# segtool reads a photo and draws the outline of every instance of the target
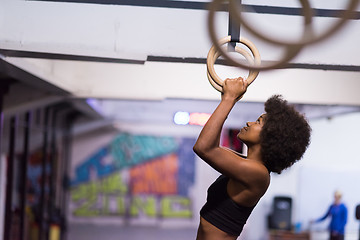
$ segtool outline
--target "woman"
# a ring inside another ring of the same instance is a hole
[[[200,223],[197,235],[197,240],[232,240],[237,238],[240,234],[246,221],[257,203],[267,190],[270,182],[270,172],[280,173],[301,158],[309,143],[311,130],[305,118],[278,96],[271,97],[265,104],[266,113],[261,115],[255,122],[248,122],[245,127],[240,130],[238,137],[248,148],[247,158],[231,150],[223,148],[219,145],[222,127],[228,115],[235,104],[243,95],[246,91],[248,86],[247,82],[241,78],[236,79],[228,79],[224,81],[221,101],[202,130],[193,148],[196,154],[222,175],[209,187],[207,201],[200,212]]]

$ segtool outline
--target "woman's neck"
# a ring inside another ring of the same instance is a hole
[[[257,145],[253,145],[249,147],[248,148],[247,158],[253,160],[258,161],[262,163],[263,163],[261,153],[261,149],[260,144],[255,144]]]

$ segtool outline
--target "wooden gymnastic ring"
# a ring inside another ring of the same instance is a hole
[[[211,77],[209,74],[208,70],[207,72],[207,77],[210,83],[217,91],[222,92],[223,88],[222,90],[222,86],[218,85]]]
[[[216,73],[214,69],[214,64],[216,60],[220,55],[220,53],[216,51],[214,56],[213,53],[215,49],[216,48],[213,48],[209,53],[209,57],[207,63],[208,68],[207,69],[207,74],[209,81],[213,87],[217,90],[221,92],[222,90],[223,81]],[[239,53],[245,57],[247,61],[251,63],[252,64],[254,64],[254,60],[252,56],[245,50],[241,48],[237,47],[236,46],[235,50],[238,54]],[[251,70],[250,69],[248,77],[245,79],[250,83],[248,84],[252,83],[257,76],[259,71],[255,71]],[[209,73],[212,72],[212,74]]]
[[[220,56],[220,52],[215,50],[217,49],[213,45],[209,51],[207,59],[207,76],[210,83],[216,90],[222,92],[222,85],[224,81],[217,75],[215,71],[214,66],[216,59]],[[243,37],[239,40],[251,50],[252,55],[244,49],[237,46],[235,47],[235,51],[245,57],[246,60],[252,65],[261,65],[261,58],[259,52],[253,43]],[[255,80],[259,73],[259,71],[254,70],[250,70],[247,78],[246,79],[249,85]],[[220,40],[218,44],[222,45],[231,41],[231,37],[229,36]]]

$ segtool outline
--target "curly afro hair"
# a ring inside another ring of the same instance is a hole
[[[274,95],[266,101],[265,106],[266,117],[260,134],[261,154],[265,165],[271,172],[275,172],[279,174],[285,169],[291,166],[302,157],[310,142],[311,129],[305,117],[296,111],[294,107],[288,104],[286,100],[282,99],[282,95]]]

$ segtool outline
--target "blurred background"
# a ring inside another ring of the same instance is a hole
[[[0,240],[36,239],[64,240],[123,239],[130,240],[195,239],[199,220],[199,212],[206,199],[206,190],[219,174],[195,155],[192,147],[204,124],[219,102],[221,95],[210,85],[206,75],[206,58],[212,42],[209,36],[208,17],[210,1],[131,0],[0,0],[0,154]],[[236,140],[237,132],[249,121],[253,121],[264,112],[263,103],[273,94],[281,94],[307,117],[313,130],[310,145],[302,160],[280,175],[273,173],[270,187],[251,215],[239,239],[250,240],[285,239],[328,239],[327,228],[329,221],[310,225],[310,221],[323,216],[332,202],[334,190],[341,190],[348,212],[345,240],[359,239],[359,222],[354,211],[360,203],[360,158],[358,153],[360,130],[360,30],[360,9],[357,5],[351,18],[334,34],[323,40],[303,47],[299,54],[280,69],[261,72],[242,100],[237,103],[225,124],[221,138],[223,145],[245,153],[247,148]],[[253,28],[268,36],[285,41],[299,41],[304,30],[301,1],[259,0],[242,0],[244,8],[242,15]],[[338,15],[343,13],[350,3],[359,1],[314,0],[310,1],[313,11],[313,29],[317,36],[324,34],[341,19]],[[258,38],[240,24],[240,36],[250,39],[258,48],[263,62],[269,64],[279,61],[286,50],[285,45],[275,45]],[[225,6],[215,14],[215,31],[219,39],[228,36],[229,9]],[[229,77],[247,76],[248,70],[236,68],[222,60],[214,68],[222,79]]]

